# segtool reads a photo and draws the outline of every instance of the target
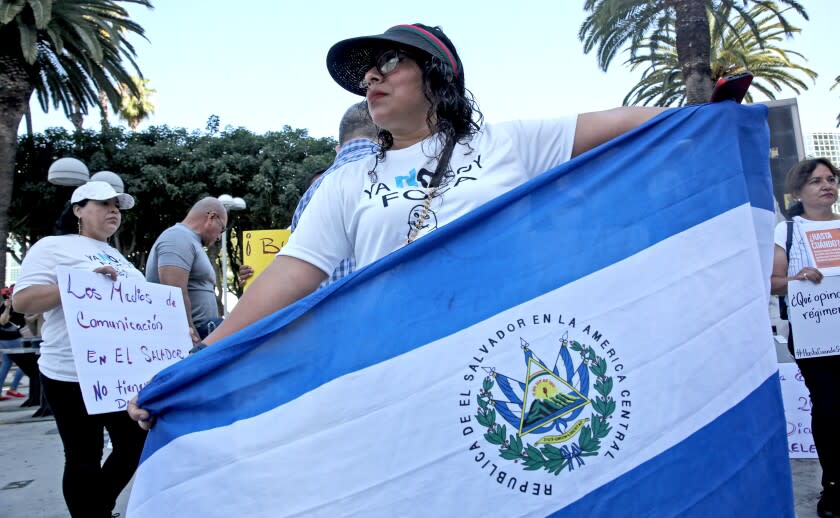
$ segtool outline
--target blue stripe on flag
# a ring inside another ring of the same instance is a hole
[[[612,264],[744,203],[772,211],[772,195],[769,189],[768,139],[755,136],[766,132],[766,107],[724,103],[672,110],[628,134],[556,168],[406,247],[160,373],[140,394],[140,404],[158,416],[159,422],[147,441],[144,459],[179,435],[220,426],[251,417],[292,400],[330,380],[405,353]],[[487,281],[502,276],[508,280],[491,284]]]
[[[705,518],[730,515],[735,508],[739,518],[794,517],[790,464],[786,456],[776,454],[787,449],[787,437],[778,374],[774,373],[753,392],[731,409],[677,445],[590,493],[551,516],[586,516],[669,517],[673,516]],[[753,488],[749,494],[745,494],[744,487]]]

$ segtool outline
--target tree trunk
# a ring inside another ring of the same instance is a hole
[[[84,116],[79,105],[78,101],[74,100],[72,102],[73,109],[70,116],[70,120],[74,127],[77,132],[83,131]]]
[[[17,132],[34,88],[21,61],[11,56],[0,54],[0,272],[3,276],[2,282],[5,283],[7,244],[9,225],[9,213],[12,197],[17,148]]]
[[[103,133],[110,129],[110,126],[108,118],[109,117],[108,104],[109,102],[106,94],[104,90],[99,90],[99,94],[98,99],[100,111],[101,119],[101,128]]]
[[[32,139],[34,136],[32,118],[31,110],[29,104],[27,103],[25,112],[24,113],[26,131],[28,138]]]
[[[711,80],[710,57],[710,28],[706,10],[706,0],[672,0],[672,4],[675,14],[676,47],[679,61],[686,87],[686,104],[690,105],[708,102],[711,95],[713,85]]]

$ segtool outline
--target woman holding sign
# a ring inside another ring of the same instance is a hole
[[[792,221],[780,222],[775,231],[775,245],[773,273],[771,279],[771,290],[774,295],[786,295],[789,281],[795,280],[819,283],[823,280],[823,275],[815,266],[807,249],[808,245],[801,226],[813,222],[840,220],[840,215],[833,212],[833,206],[837,202],[840,171],[824,158],[803,160],[788,172],[786,183],[787,190],[797,201],[787,210]],[[823,492],[817,506],[818,515],[822,517],[840,516],[840,444],[837,440],[840,429],[840,355],[796,359],[811,397],[812,405],[812,432],[823,472],[822,480]],[[795,349],[793,333],[789,330],[788,347],[792,354]]]
[[[72,517],[110,517],[118,496],[133,475],[139,461],[146,435],[122,411],[90,415],[85,408],[61,303],[56,268],[62,266],[102,273],[114,280],[121,278],[146,279],[118,250],[106,242],[119,228],[121,221],[120,211],[134,207],[134,197],[124,193],[118,194],[107,182],[93,181],[80,186],[73,192],[70,205],[62,214],[58,222],[60,235],[43,238],[30,248],[24,259],[14,295],[14,305],[18,310],[29,313],[44,313],[44,319],[39,367],[44,393],[53,412],[65,452],[63,494]],[[103,465],[103,430],[107,430],[114,449]]]

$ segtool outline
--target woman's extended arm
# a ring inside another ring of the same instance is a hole
[[[322,281],[326,278],[326,274],[318,268],[304,261],[288,256],[278,256],[272,262],[253,282],[252,286],[245,292],[233,310],[224,320],[219,327],[204,340],[204,344],[212,344],[234,333],[264,317],[295,302],[316,290]]]
[[[670,108],[642,107],[621,107],[603,111],[579,114],[577,121],[572,156],[576,156],[633,129]]]
[[[16,310],[23,313],[41,313],[54,308],[60,305],[60,293],[58,285],[51,284],[45,285],[33,285],[14,292],[13,299],[13,304]]]

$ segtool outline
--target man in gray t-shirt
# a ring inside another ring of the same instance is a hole
[[[195,337],[204,338],[220,320],[215,293],[216,275],[212,264],[204,248],[215,242],[226,229],[227,215],[225,208],[216,198],[208,197],[202,199],[193,206],[183,221],[165,230],[158,238],[151,249],[146,265],[146,281],[181,287],[187,318]]]

